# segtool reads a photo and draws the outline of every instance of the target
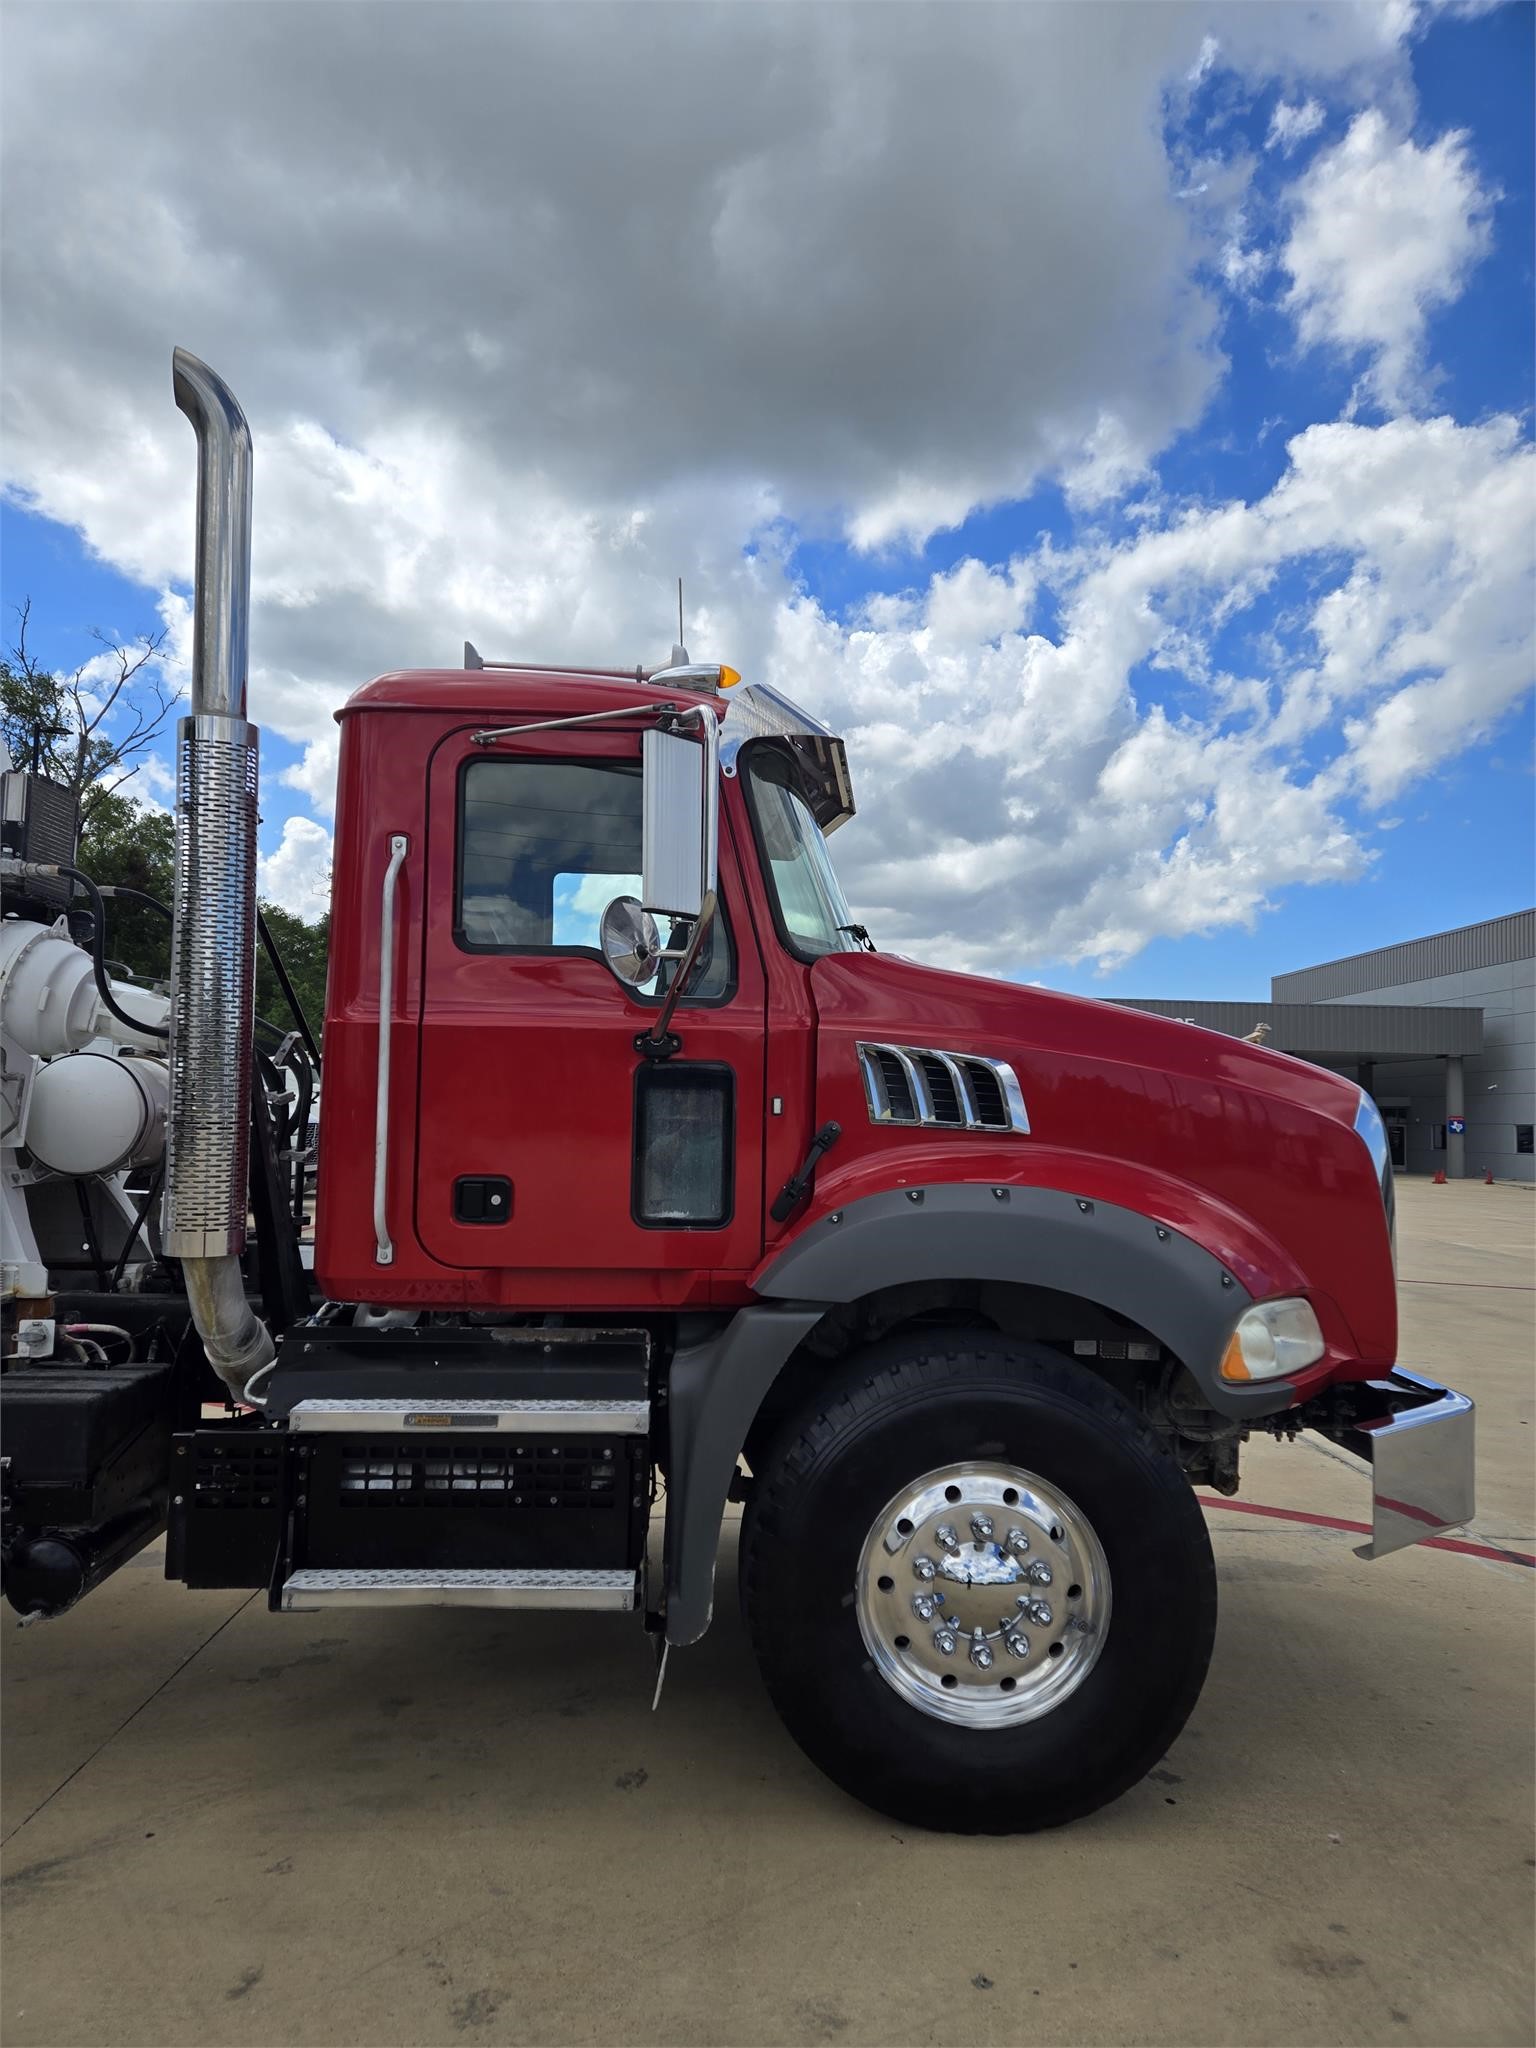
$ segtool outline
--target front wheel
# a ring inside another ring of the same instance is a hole
[[[768,1690],[792,1735],[816,1764],[854,1797],[902,1821],[965,1832],[1011,1833],[1062,1824],[1116,1798],[1158,1762],[1185,1723],[1206,1676],[1216,1619],[1215,1573],[1204,1519],[1178,1466],[1117,1392],[1043,1346],[969,1332],[913,1332],[863,1352],[782,1432],[757,1481],[741,1544],[742,1589],[747,1621]]]

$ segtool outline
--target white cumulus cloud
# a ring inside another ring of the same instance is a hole
[[[1367,869],[1369,812],[1504,718],[1529,689],[1532,670],[1531,508],[1536,458],[1509,418],[1470,428],[1441,420],[1314,426],[1291,440],[1287,472],[1258,502],[1174,509],[1130,540],[1017,563],[1008,581],[1052,587],[1062,604],[1058,631],[990,633],[999,611],[978,608],[967,643],[932,631],[962,590],[986,593],[1000,580],[972,563],[853,627],[841,627],[805,602],[780,606],[771,671],[849,733],[862,810],[836,841],[856,910],[883,942],[957,965],[1013,970],[1032,958],[1125,960],[1149,941],[1249,923],[1288,885],[1355,878]],[[1266,600],[1281,576],[1306,590],[1283,634],[1255,629],[1241,668],[1222,656],[1222,634],[1271,616]]]
[[[1316,131],[1309,108],[1376,104],[1299,177],[1284,259],[1301,340],[1360,353],[1382,398],[1419,395],[1427,313],[1455,293],[1485,242],[1487,203],[1464,138],[1409,141],[1411,5],[1266,6],[1194,0],[1106,7],[386,7],[305,9],[302,63],[282,9],[55,5],[13,9],[7,37],[5,454],[9,490],[165,599],[170,674],[185,674],[193,497],[192,436],[169,402],[169,344],[191,345],[228,376],[251,414],[256,446],[251,715],[301,752],[281,777],[317,815],[291,818],[260,868],[263,892],[308,916],[325,906],[338,703],[373,673],[456,663],[466,637],[491,657],[631,664],[666,652],[681,573],[692,648],[769,679],[848,731],[862,811],[836,842],[855,905],[884,944],[1006,972],[1045,958],[1123,959],[1152,938],[1252,921],[1280,889],[1361,874],[1371,810],[1505,714],[1528,673],[1529,455],[1509,421],[1317,425],[1292,437],[1286,473],[1255,502],[1176,503],[1155,480],[1158,454],[1197,423],[1221,375],[1222,286],[1251,291],[1271,258],[1247,212],[1248,160],[1170,153],[1164,124],[1183,93],[1283,91],[1277,150]],[[1045,477],[1094,525],[1073,545],[1010,537],[1007,561],[966,560],[935,576],[902,550]],[[850,543],[895,591],[837,618],[795,583],[794,542]],[[132,150],[102,149],[130,105]],[[1136,492],[1135,534],[1114,521]]]
[[[1293,223],[1280,261],[1292,280],[1285,300],[1304,346],[1324,345],[1369,358],[1368,389],[1389,410],[1412,405],[1420,398],[1424,381],[1423,342],[1429,314],[1458,297],[1468,273],[1489,249],[1492,193],[1480,182],[1465,133],[1452,132],[1423,147],[1397,134],[1379,108],[1359,113],[1339,144],[1316,155],[1295,188]]]
[[[258,861],[258,890],[260,895],[312,923],[330,908],[331,835],[315,821],[298,815],[286,819],[278,848]]]
[[[1324,125],[1326,114],[1322,103],[1314,98],[1298,103],[1279,102],[1273,111],[1265,145],[1268,150],[1278,148],[1287,155],[1302,141],[1317,133]]]

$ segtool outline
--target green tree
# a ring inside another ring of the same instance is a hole
[[[28,598],[17,609],[16,639],[0,660],[0,733],[14,764],[70,788],[78,801],[81,826],[138,771],[139,761],[162,731],[175,708],[180,693],[167,685],[154,661],[166,637],[163,628],[123,646],[96,632],[103,654],[64,677],[41,666],[26,643],[31,605]]]
[[[173,897],[175,836],[172,817],[113,793],[96,804],[81,840],[76,864],[99,885],[139,889],[169,907]],[[312,1030],[319,1036],[323,1019],[329,940],[329,912],[311,924],[274,902],[263,900],[260,908]],[[143,979],[164,980],[169,974],[171,933],[168,921],[151,907],[108,898],[106,947],[107,959]],[[287,1003],[264,948],[257,947],[256,1013],[285,1033],[293,1024]]]
[[[329,911],[312,924],[306,922],[293,913],[271,902],[262,902],[262,912],[312,1030],[318,1038],[322,1026],[325,998],[330,919]],[[292,1023],[288,1006],[263,948],[257,951],[256,1013],[286,1031]]]
[[[172,817],[134,799],[122,789],[168,720],[178,697],[145,671],[163,643],[164,632],[144,636],[128,647],[97,636],[112,659],[103,676],[84,666],[65,678],[43,669],[27,647],[30,599],[18,608],[17,638],[0,663],[0,731],[14,764],[72,788],[79,804],[80,832],[76,864],[99,885],[137,889],[169,907],[174,892],[175,834]],[[275,903],[262,902],[262,911],[312,1029],[319,1035],[323,1016],[329,937],[329,913],[311,925]],[[149,906],[108,898],[105,950],[109,962],[142,980],[165,981],[170,973],[171,931],[166,918]],[[256,1011],[285,1033],[292,1023],[287,1004],[263,948],[258,950]]]
[[[79,842],[76,864],[98,884],[141,890],[169,907],[174,889],[175,832],[172,818],[116,792],[106,792],[92,804]],[[128,901],[109,901],[105,946],[107,957],[142,979],[163,980],[169,973],[171,932],[168,921],[151,908]]]

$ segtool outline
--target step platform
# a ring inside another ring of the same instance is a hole
[[[648,1337],[640,1331],[594,1331],[537,1325],[509,1328],[307,1328],[286,1338],[265,1411],[175,1437],[167,1574],[199,1587],[264,1586],[275,1611],[308,1611],[324,1606],[409,1604],[630,1609],[644,1553],[654,1472]]]
[[[315,1413],[319,1403],[390,1402],[407,1413],[463,1402],[471,1408],[500,1403],[611,1402],[622,1406],[648,1396],[652,1341],[645,1330],[542,1325],[382,1328],[339,1322],[306,1326],[287,1334],[280,1361],[264,1386],[266,1416],[281,1420],[299,1406]]]
[[[305,1613],[344,1608],[425,1606],[572,1611],[633,1611],[638,1599],[638,1576],[634,1570],[348,1570],[304,1569],[293,1572],[281,1589],[279,1604],[283,1612]]]
[[[648,1400],[529,1398],[506,1401],[483,1398],[405,1402],[397,1397],[301,1398],[287,1413],[288,1428],[301,1434],[416,1433],[422,1431],[459,1434],[504,1433],[549,1437],[579,1435],[644,1436],[649,1430],[650,1412]]]

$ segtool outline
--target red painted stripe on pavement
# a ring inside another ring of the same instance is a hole
[[[1536,1292],[1536,1287],[1523,1283],[1496,1283],[1427,1279],[1409,1279],[1399,1276],[1398,1285],[1451,1286],[1496,1291],[1517,1291]]]
[[[1363,1522],[1312,1512],[1229,1499],[1196,1495],[1202,1507],[1226,1509],[1262,1517],[1281,1519],[1368,1535],[1372,1534],[1371,1525]],[[1422,1546],[1536,1568],[1536,1556],[1454,1538],[1434,1537],[1422,1539]]]

